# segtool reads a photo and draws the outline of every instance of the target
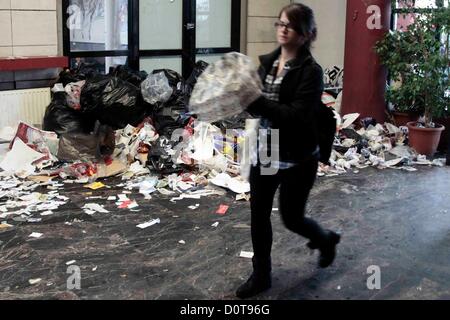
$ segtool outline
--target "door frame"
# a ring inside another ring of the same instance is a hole
[[[231,0],[231,28],[230,32],[231,40],[231,46],[218,48],[196,48],[196,0],[183,0],[183,12],[182,49],[174,50],[170,49],[166,50],[140,50],[139,0],[128,0],[128,50],[98,51],[71,51],[70,44],[70,31],[66,24],[69,18],[68,9],[71,0],[62,0],[63,32],[63,54],[70,59],[88,57],[103,57],[128,56],[127,65],[134,70],[140,70],[140,59],[143,57],[151,57],[160,56],[164,57],[177,56],[181,56],[182,62],[182,77],[187,78],[192,72],[196,62],[196,56],[199,54],[223,54],[229,52],[241,50],[241,0]]]

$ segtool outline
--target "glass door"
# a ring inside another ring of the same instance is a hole
[[[183,28],[183,0],[139,0],[139,31],[140,69],[150,73],[156,69],[171,69],[181,74],[182,70]]]

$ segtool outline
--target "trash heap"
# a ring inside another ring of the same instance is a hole
[[[107,75],[102,75],[82,66],[76,70],[67,70],[61,73],[59,81],[52,89],[52,101],[45,113],[42,130],[21,122],[16,130],[9,128],[7,137],[2,136],[8,143],[6,155],[0,161],[0,219],[13,215],[20,221],[39,222],[43,215],[50,215],[52,211],[67,203],[68,199],[58,193],[66,184],[81,184],[94,190],[105,187],[100,180],[111,177],[118,177],[123,181],[118,186],[127,191],[135,190],[150,200],[153,193],[170,196],[173,202],[186,198],[199,199],[204,196],[223,195],[224,189],[233,190],[239,200],[248,200],[249,184],[239,176],[239,164],[233,153],[245,138],[237,131],[230,136],[222,135],[230,128],[237,128],[246,120],[235,117],[212,124],[197,121],[189,112],[187,106],[197,80],[208,66],[205,62],[199,62],[190,77],[186,80],[173,70],[155,70],[152,74],[131,71],[122,66],[114,69]],[[125,192],[117,201],[118,208],[134,209],[139,205],[127,198]],[[88,214],[105,211],[93,202],[82,208]],[[34,192],[38,188],[51,189],[48,194]]]
[[[388,168],[413,172],[418,170],[413,166],[421,165],[432,166],[444,166],[446,159],[441,159],[427,160],[427,157],[419,154],[413,149],[408,146],[408,127],[398,127],[390,123],[386,123],[382,125],[378,123],[372,118],[365,118],[356,123],[356,121],[360,118],[360,114],[348,114],[341,118],[339,114],[335,112],[337,123],[337,131],[329,166],[320,163],[318,172],[318,176],[334,176],[352,171],[357,174],[361,168],[374,167],[380,169],[384,169]]]
[[[45,113],[42,130],[21,122],[17,129],[4,130],[8,144],[8,151],[0,163],[0,218],[12,216],[20,220],[37,221],[67,203],[68,199],[58,193],[67,184],[81,184],[93,190],[106,186],[99,180],[116,176],[122,181],[117,186],[123,188],[125,193],[107,200],[115,202],[118,208],[136,209],[139,205],[126,195],[135,190],[149,200],[156,194],[167,196],[174,202],[187,198],[196,199],[207,196],[224,194],[224,189],[234,193],[237,200],[249,200],[250,185],[247,181],[248,165],[242,162],[242,153],[246,148],[249,133],[246,129],[246,113],[240,113],[257,95],[250,94],[253,88],[260,90],[260,83],[239,83],[239,76],[233,75],[233,87],[222,82],[224,92],[233,91],[235,95],[243,94],[242,99],[236,99],[232,114],[224,119],[222,115],[228,113],[220,96],[197,87],[195,83],[208,83],[205,79],[217,77],[223,70],[209,67],[205,62],[199,62],[190,77],[186,80],[173,70],[155,70],[150,74],[128,70],[124,67],[116,67],[107,75],[101,75],[83,66],[76,70],[65,70],[52,90],[53,98]],[[318,176],[332,176],[371,167],[416,171],[415,165],[443,166],[446,159],[428,160],[407,146],[408,132],[407,127],[397,127],[389,123],[379,124],[373,119],[367,118],[357,122],[359,114],[341,116],[335,111],[338,124],[334,146],[329,166],[320,164]],[[202,114],[204,118],[215,118],[214,123],[200,121],[188,109],[192,94],[196,103],[194,109],[203,106],[210,111]],[[246,64],[244,56],[229,55],[221,64],[229,60],[230,65]],[[88,203],[82,209],[88,214],[106,211],[94,203]],[[332,107],[340,102],[325,94],[323,102]],[[35,192],[44,188],[50,190],[46,194]],[[247,73],[252,74],[255,69],[249,68]],[[246,90],[234,90],[243,85]]]

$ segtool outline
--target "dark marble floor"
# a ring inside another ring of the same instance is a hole
[[[208,197],[201,200],[182,200],[175,204],[162,195],[146,202],[141,195],[131,195],[140,205],[139,212],[115,209],[112,201],[105,207],[112,211],[88,216],[79,208],[88,202],[79,186],[69,186],[64,193],[71,198],[71,202],[39,223],[21,223],[12,228],[0,231],[0,299],[234,299],[234,290],[251,273],[251,260],[238,257],[241,251],[252,251],[249,226],[249,202],[234,202],[233,195]],[[273,215],[274,237],[273,254],[274,288],[256,298],[261,299],[450,299],[450,168],[420,168],[419,172],[411,173],[402,171],[366,169],[359,173],[330,178],[321,178],[315,186],[307,212],[326,227],[343,232],[343,237],[335,264],[330,269],[320,270],[316,269],[317,253],[311,255],[304,240],[284,228],[276,211]],[[81,290],[67,291],[67,262],[73,260],[81,269]],[[367,268],[372,265],[379,266],[381,271],[381,290],[367,289]],[[162,223],[143,230],[138,229],[136,225],[159,217]],[[99,190],[93,195],[116,195],[120,188]],[[225,217],[215,214],[220,204],[231,206]],[[28,237],[33,231],[45,234],[42,238],[32,239]],[[193,212],[188,206],[200,203],[200,208]],[[28,280],[42,278],[38,284],[31,285]],[[104,200],[89,200],[103,204],[109,203]],[[219,221],[218,228],[210,226]]]

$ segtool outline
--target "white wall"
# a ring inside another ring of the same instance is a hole
[[[56,0],[0,0],[0,57],[15,56],[34,56],[57,55],[58,51]]]
[[[258,55],[266,54],[273,50],[277,47],[276,34],[274,26],[274,22],[277,20],[279,12],[283,7],[289,4],[292,0],[248,0],[247,33],[247,54],[254,60],[256,64],[259,64]]]
[[[295,2],[299,2],[309,6],[315,12],[319,33],[318,39],[314,45],[313,54],[318,62],[325,69],[335,65],[343,67],[344,63],[345,41],[346,17],[346,12],[347,0],[296,0]]]

